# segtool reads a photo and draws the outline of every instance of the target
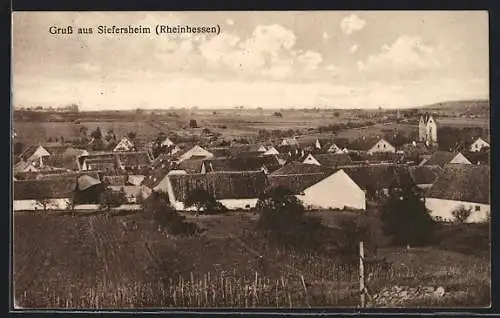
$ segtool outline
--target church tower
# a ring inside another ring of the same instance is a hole
[[[429,143],[434,145],[437,144],[437,125],[435,121],[432,116],[429,116],[429,119],[427,120],[426,129],[427,127],[426,139]]]
[[[419,142],[424,142],[426,141],[427,133],[427,129],[425,121],[423,116],[420,116],[419,125]]]

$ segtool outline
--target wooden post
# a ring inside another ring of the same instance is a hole
[[[363,241],[359,241],[359,271],[360,291],[360,296],[361,308],[365,308],[365,291],[364,270],[364,250]]]

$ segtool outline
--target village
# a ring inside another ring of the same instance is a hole
[[[195,190],[207,191],[229,210],[254,210],[260,196],[269,189],[277,186],[289,189],[310,210],[344,210],[365,211],[387,193],[390,186],[413,183],[424,191],[426,206],[436,221],[454,221],[453,211],[462,206],[472,211],[465,222],[484,222],[490,215],[489,184],[489,136],[477,136],[465,141],[467,146],[460,151],[452,149],[445,151],[438,148],[440,140],[440,124],[435,115],[421,112],[414,117],[418,122],[413,139],[397,146],[380,136],[364,136],[355,141],[336,138],[306,138],[300,134],[282,138],[281,142],[264,141],[252,144],[233,144],[215,147],[201,143],[185,142],[177,143],[161,131],[154,140],[145,140],[135,133],[124,136],[114,136],[116,145],[110,150],[93,150],[96,143],[108,143],[101,131],[89,138],[87,146],[77,148],[64,140],[28,145],[14,158],[13,175],[13,211],[64,211],[70,209],[76,211],[99,210],[103,194],[106,190],[124,194],[120,209],[140,210],[142,202],[154,192],[166,193],[171,206],[180,211],[193,211],[194,207],[185,205],[185,199]],[[17,139],[14,132],[13,143]]]

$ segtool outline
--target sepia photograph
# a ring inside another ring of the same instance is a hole
[[[491,304],[489,28],[488,11],[107,11],[16,11],[12,12],[11,155],[12,214],[11,235],[11,310],[16,311],[43,310],[196,310],[210,308],[283,310],[293,308],[490,308]]]

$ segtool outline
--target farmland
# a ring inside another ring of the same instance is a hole
[[[356,265],[340,264],[334,256],[312,255],[296,252],[285,252],[268,246],[258,239],[248,239],[257,215],[250,213],[233,213],[226,215],[188,216],[189,220],[194,221],[207,230],[202,235],[188,238],[170,237],[158,231],[152,220],[140,213],[117,216],[107,218],[101,215],[30,215],[19,213],[14,216],[14,291],[16,305],[26,308],[88,308],[193,307],[262,307],[357,306],[359,302]],[[368,286],[372,294],[384,286],[399,284],[411,286],[426,284],[443,286],[450,294],[437,302],[414,305],[436,305],[485,306],[489,304],[490,265],[487,253],[476,255],[438,247],[406,249],[381,246],[377,253],[393,262],[390,268],[367,268],[371,274]],[[332,211],[313,212],[322,217],[327,225],[334,226],[338,218]],[[350,212],[338,212],[339,217],[355,217]],[[258,255],[263,255],[264,262],[260,262]]]

